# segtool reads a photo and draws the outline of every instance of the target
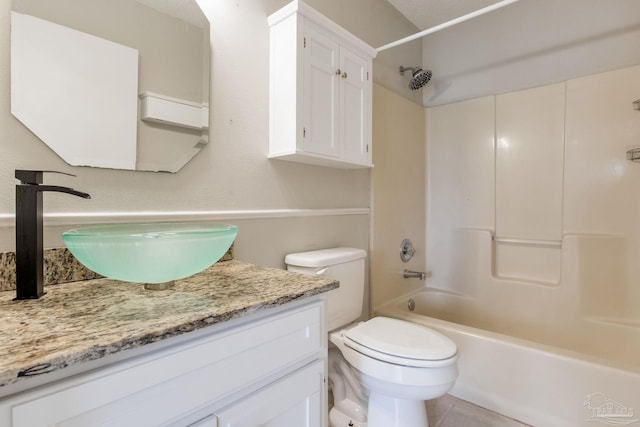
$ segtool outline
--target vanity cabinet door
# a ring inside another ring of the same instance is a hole
[[[324,380],[324,361],[319,361],[305,367],[237,402],[217,413],[219,427],[320,427],[324,424],[323,397],[325,393]]]

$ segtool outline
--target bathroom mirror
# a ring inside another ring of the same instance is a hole
[[[203,149],[208,142],[209,64],[209,22],[195,0],[12,0],[11,73],[11,113],[64,160],[71,165],[134,170],[176,172]]]

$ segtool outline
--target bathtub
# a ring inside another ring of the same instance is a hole
[[[375,314],[411,321],[439,331],[450,338],[457,344],[459,352],[459,376],[450,394],[531,425],[542,427],[557,427],[612,425],[640,425],[640,354],[621,354],[620,361],[570,349],[571,340],[567,340],[567,348],[521,337],[527,335],[525,330],[522,334],[507,324],[493,331],[488,329],[486,324],[479,327],[474,322],[483,317],[470,299],[451,292],[428,288],[402,297],[375,309]],[[629,347],[623,342],[619,342],[619,353],[625,353],[625,348],[634,348],[640,340],[636,334],[635,342]],[[413,311],[409,310],[409,300],[415,304]],[[598,335],[591,337],[597,343]],[[634,325],[621,325],[622,329]]]

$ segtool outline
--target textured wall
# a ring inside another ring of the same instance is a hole
[[[640,64],[640,2],[633,0],[602,1],[598,0],[538,0],[534,1],[522,1],[423,38],[423,55],[426,65],[434,71],[433,83],[424,91],[424,105],[432,106],[533,87],[629,66]]]
[[[286,4],[285,0],[224,0],[202,3],[212,27],[211,121],[210,144],[177,174],[122,171],[68,166],[10,115],[10,0],[0,0],[0,150],[2,161],[0,172],[0,250],[13,250],[14,168],[58,170],[76,174],[77,178],[49,175],[47,182],[74,187],[90,193],[92,200],[83,200],[59,194],[44,195],[45,213],[74,213],[81,217],[66,222],[91,222],[92,218],[82,218],[83,214],[122,212],[137,214],[142,212],[207,211],[290,209],[334,209],[351,208],[368,209],[370,201],[370,170],[351,171],[297,164],[267,159],[268,141],[268,94],[269,44],[267,16]],[[282,254],[291,250],[340,244],[368,248],[369,215],[365,214],[352,216],[320,214],[303,219],[292,218],[243,220],[246,228],[254,230],[270,229],[272,233],[240,233],[237,248],[238,259],[253,260],[280,266]],[[373,46],[413,31],[413,26],[383,0],[350,2],[332,0],[309,3]],[[45,246],[60,246],[59,232],[63,227],[46,220]],[[399,74],[387,83],[410,97]],[[407,56],[412,58],[421,56],[420,45],[413,48]],[[384,62],[376,62],[376,67],[386,67]],[[394,65],[397,58],[395,54],[390,57]],[[271,255],[261,254],[267,247]]]

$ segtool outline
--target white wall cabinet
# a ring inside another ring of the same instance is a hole
[[[374,49],[302,2],[294,1],[269,17],[270,35],[270,129],[269,157],[285,160],[342,168],[372,167],[371,123],[372,107],[372,61],[376,54]]]
[[[15,427],[35,427],[56,425],[61,427],[126,426],[208,427],[297,426],[323,426],[326,421],[326,336],[323,299],[287,310],[274,315],[254,317],[253,321],[171,346],[143,355],[0,400],[0,425]]]

